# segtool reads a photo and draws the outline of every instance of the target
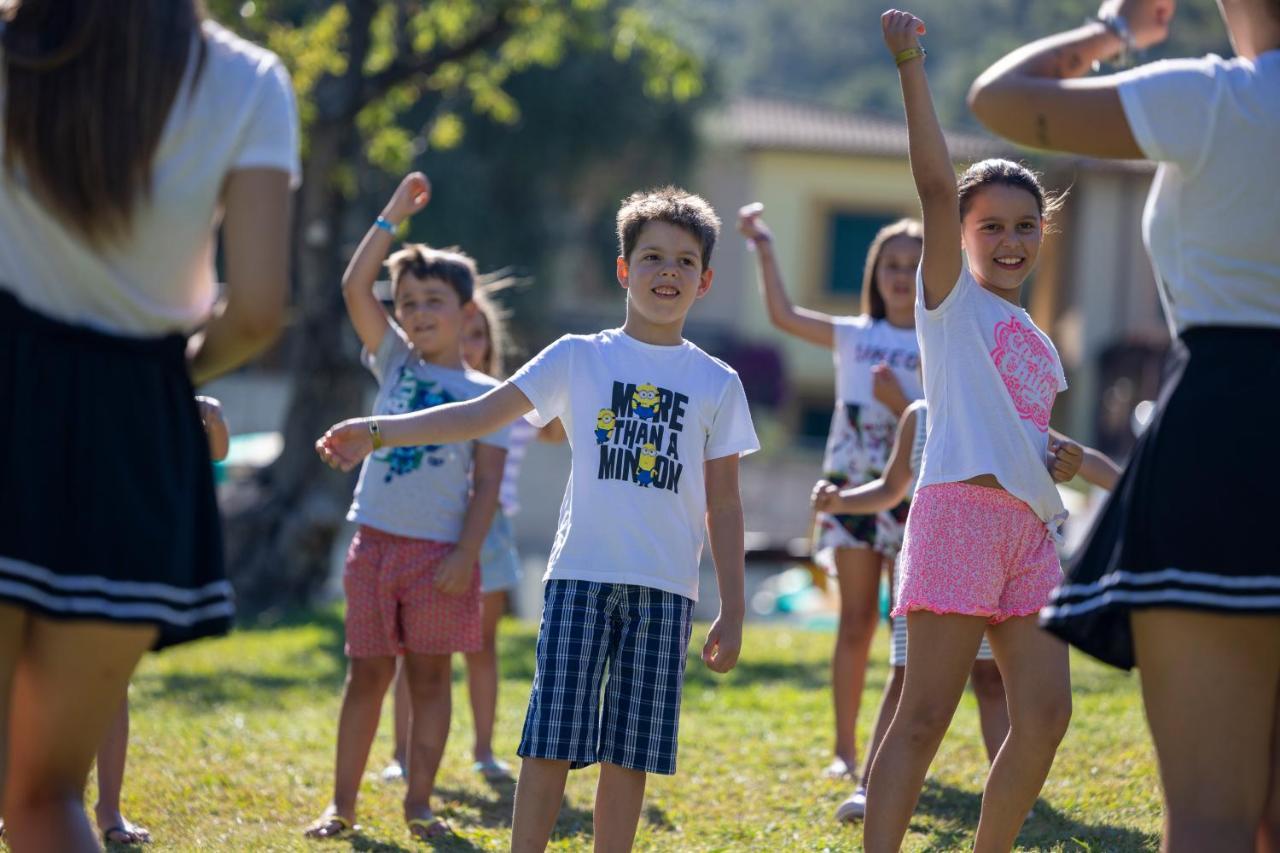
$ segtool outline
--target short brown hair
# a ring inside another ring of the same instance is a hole
[[[391,274],[391,290],[393,299],[401,279],[408,273],[420,279],[436,278],[446,282],[457,293],[460,303],[464,305],[474,300],[477,267],[475,260],[457,247],[438,249],[419,243],[409,243],[388,258],[386,264]]]
[[[641,230],[650,222],[659,221],[681,228],[699,240],[701,247],[701,262],[704,269],[708,266],[721,226],[721,221],[709,203],[701,197],[669,184],[664,187],[634,192],[624,200],[617,214],[617,233],[621,255],[629,260]]]
[[[876,234],[868,250],[862,285],[861,312],[875,319],[886,319],[887,311],[883,297],[876,286],[875,274],[884,246],[896,237],[907,237],[918,241],[923,245],[923,227],[917,219],[904,218],[883,227]]]
[[[201,34],[203,10],[200,0],[27,0],[0,11],[0,65],[5,81],[3,166],[11,178],[24,172],[35,195],[66,228],[96,247],[127,237],[135,210],[152,190],[153,164],[164,127],[190,63],[194,65],[193,86],[202,68],[207,46]],[[128,119],[121,119],[120,104],[128,104]]]
[[[960,216],[963,221],[974,198],[980,190],[989,185],[1000,184],[1023,189],[1034,196],[1041,216],[1047,220],[1063,206],[1065,194],[1047,193],[1041,182],[1041,176],[1024,165],[1003,158],[990,158],[972,164],[960,177],[957,186]]]

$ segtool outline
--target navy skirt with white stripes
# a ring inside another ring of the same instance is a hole
[[[1129,670],[1135,663],[1129,615],[1133,608],[1185,608],[1224,613],[1280,613],[1280,552],[1272,539],[1280,506],[1280,457],[1272,443],[1280,419],[1280,329],[1203,327],[1188,330],[1175,341],[1154,418],[1137,444],[1126,470],[1041,618],[1043,626],[1101,661]]]
[[[222,541],[208,448],[186,368],[182,337],[141,339],[113,336],[60,322],[29,310],[0,288],[0,526],[0,599],[48,617],[153,624],[160,628],[156,648],[228,631],[233,613],[232,592],[223,570]]]

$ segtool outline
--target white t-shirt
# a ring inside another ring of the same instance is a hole
[[[154,158],[152,196],[136,206],[129,237],[97,250],[66,229],[31,195],[21,174],[15,180],[0,168],[0,287],[11,292],[29,308],[56,319],[116,334],[150,336],[189,331],[205,320],[216,297],[213,269],[213,232],[221,215],[217,201],[227,173],[243,168],[272,168],[288,172],[296,182],[299,174],[297,110],[288,73],[275,55],[242,39],[215,23],[204,23],[207,50],[202,72],[193,90],[189,84],[198,52],[194,44],[185,77],[172,106]],[[128,121],[126,111],[117,120]]]
[[[529,418],[540,426],[560,417],[572,451],[571,473],[562,504],[559,524],[545,579],[572,579],[647,586],[697,600],[699,563],[705,536],[705,461],[752,452],[759,447],[741,382],[734,370],[687,341],[675,347],[643,344],[617,328],[586,336],[566,336],[551,344],[510,378],[536,408]]]
[[[908,400],[918,399],[924,396],[920,371],[920,348],[915,328],[896,328],[886,320],[857,315],[835,318],[833,355],[836,377],[836,404],[824,459],[824,468],[831,471],[844,471],[849,467],[841,457],[840,448],[863,447],[882,460],[887,458],[897,428],[897,417],[873,396],[872,367],[885,362],[892,370]]]
[[[1280,178],[1280,50],[1272,50],[1251,61],[1243,59],[1224,60],[1216,56],[1153,63],[1121,74],[1119,93],[1133,135],[1147,158],[1161,162],[1144,213],[1144,237],[1161,285],[1161,296],[1175,332],[1201,325],[1280,326]]]
[[[440,542],[457,542],[470,501],[474,445],[478,442],[505,449],[508,444],[509,428],[505,428],[476,440],[440,445],[384,448],[365,458],[347,518],[392,534]],[[374,404],[374,415],[403,414],[480,396],[498,385],[498,381],[478,371],[452,369],[424,362],[395,328],[389,326],[376,353],[364,353],[365,364],[379,381],[379,391]]]
[[[1059,356],[1050,338],[1037,328],[1025,310],[982,288],[964,265],[957,283],[945,300],[934,309],[926,309],[922,275],[918,270],[916,314],[924,367],[924,389],[930,418],[918,490],[934,484],[964,481],[982,474],[992,474],[1009,493],[1026,503],[1055,535],[1067,513],[1046,465],[1049,420],[1056,394],[1068,387]]]

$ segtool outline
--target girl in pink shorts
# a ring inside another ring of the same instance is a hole
[[[1065,513],[1054,479],[1077,470],[1083,457],[1078,445],[1061,443],[1048,429],[1054,398],[1067,385],[1055,346],[1020,306],[1022,286],[1036,261],[1049,217],[1058,205],[1026,167],[1003,159],[974,163],[956,183],[950,154],[933,109],[919,37],[924,23],[909,13],[892,10],[881,16],[884,39],[897,64],[906,108],[912,169],[923,212],[924,248],[916,283],[916,327],[920,339],[929,423],[918,487],[906,526],[894,616],[906,616],[910,638],[902,698],[870,773],[864,843],[869,852],[899,850],[930,763],[959,701],[979,643],[986,633],[1005,683],[1011,725],[987,779],[974,847],[980,850],[1010,850],[1049,772],[1071,713],[1067,647],[1038,627],[1035,617],[1062,576],[1054,545]]]

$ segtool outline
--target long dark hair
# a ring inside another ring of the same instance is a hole
[[[69,228],[96,246],[127,235],[137,203],[151,192],[153,161],[165,123],[182,82],[193,45],[198,49],[196,75],[203,63],[205,46],[199,35],[203,13],[201,0],[16,0],[3,12],[8,19],[0,36],[5,73],[4,168],[12,179],[21,171],[32,191]]]
[[[884,246],[895,237],[907,237],[923,243],[923,229],[919,220],[904,218],[881,228],[874,238],[868,250],[864,272],[861,297],[861,312],[875,319],[886,319],[887,310],[883,297],[876,284],[876,271]]]

